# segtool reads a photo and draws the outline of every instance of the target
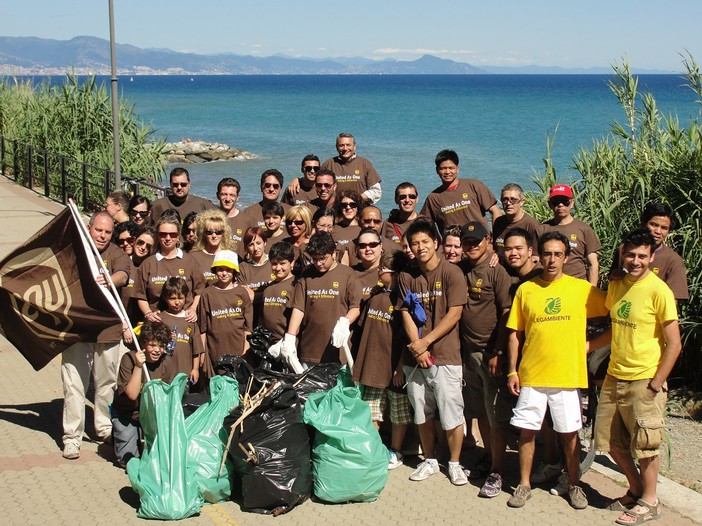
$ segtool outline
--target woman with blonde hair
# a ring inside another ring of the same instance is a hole
[[[210,209],[198,213],[195,222],[195,242],[190,252],[197,262],[198,268],[202,271],[207,286],[217,281],[215,274],[211,272],[211,267],[215,253],[219,250],[233,250],[234,244],[232,236],[231,228],[225,214],[220,209]]]

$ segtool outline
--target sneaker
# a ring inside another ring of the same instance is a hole
[[[552,495],[559,496],[563,496],[569,493],[569,480],[567,472],[563,471],[558,479],[556,486],[555,486],[549,490]]]
[[[531,477],[531,484],[544,484],[555,480],[560,474],[563,468],[560,463],[552,464],[548,464],[542,461]]]
[[[449,478],[452,484],[457,486],[461,486],[467,484],[468,480],[464,470],[462,466],[458,462],[454,463],[449,462],[448,471]]]
[[[577,486],[570,486],[568,492],[569,501],[571,506],[575,509],[584,509],[588,507],[588,502],[584,492],[581,487]]]
[[[490,473],[485,482],[481,488],[478,495],[479,497],[492,498],[497,496],[500,494],[502,487],[502,479],[499,473]]]
[[[529,500],[532,496],[531,488],[519,484],[515,490],[513,495],[508,499],[507,506],[515,508],[520,508],[524,506],[527,500]]]
[[[388,449],[388,470],[393,470],[403,465],[404,456],[398,451]]]
[[[431,476],[436,474],[440,471],[438,463],[436,461],[432,462],[425,460],[420,463],[410,476],[409,479],[413,481],[421,481],[425,480]]]
[[[80,458],[80,445],[73,443],[69,443],[64,445],[63,453],[62,454],[64,459],[74,460]]]

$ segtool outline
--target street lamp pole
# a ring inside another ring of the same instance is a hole
[[[110,53],[111,63],[111,90],[114,152],[114,168],[115,190],[121,189],[120,154],[119,129],[119,105],[117,83],[118,85],[116,58],[116,50],[114,24],[114,17],[113,0],[108,0],[109,6]]]

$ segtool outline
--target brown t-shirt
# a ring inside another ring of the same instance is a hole
[[[350,225],[345,227],[337,224],[334,229],[332,236],[337,245],[342,245],[346,248],[353,240],[357,238],[361,230],[360,226],[356,225]]]
[[[360,259],[357,254],[356,244],[352,241],[346,245],[346,250],[349,256],[349,266],[354,267],[360,263]],[[401,246],[393,241],[385,237],[381,237],[383,252],[393,252],[401,250]]]
[[[553,220],[543,223],[544,227],[543,233],[554,230],[560,232],[568,238],[570,246],[570,254],[563,268],[564,274],[581,279],[587,279],[587,255],[598,252],[601,248],[600,242],[596,235],[590,226],[574,217],[572,222],[566,225],[555,225]]]
[[[198,213],[205,210],[217,208],[210,201],[195,195],[189,194],[184,202],[180,204],[173,201],[171,196],[158,199],[153,204],[151,211],[151,216],[154,222],[158,220],[164,211],[168,209],[174,209],[180,214],[181,223],[189,213],[193,212]]]
[[[422,329],[422,334],[427,335],[446,316],[450,307],[465,305],[467,300],[466,295],[466,282],[464,274],[458,266],[439,259],[438,266],[424,275],[418,267],[410,266],[399,275],[399,297],[396,307],[407,311],[407,307],[403,302],[406,292],[411,291],[418,295],[423,304],[427,319],[426,323]],[[436,365],[462,365],[458,323],[452,329],[434,343],[429,349],[435,360]],[[407,349],[405,353],[405,364],[412,366],[416,365],[416,360]]]
[[[314,199],[318,198],[314,183],[312,184],[311,188],[307,189],[304,188],[304,178],[300,177],[298,180],[300,184],[300,188],[297,194],[293,197],[286,189],[283,195],[282,202],[291,206],[307,204]]]
[[[126,273],[127,279],[127,286],[120,287],[116,287],[117,292],[122,302],[128,299],[130,292],[124,292],[125,289],[129,290],[128,287],[130,276],[132,273],[131,261],[129,257],[123,250],[112,243],[108,243],[104,250],[100,253],[100,258],[110,276],[119,271]],[[98,334],[96,341],[99,343],[109,343],[121,341],[122,335],[122,324],[118,323],[103,330]]]
[[[654,257],[649,266],[650,270],[666,283],[673,293],[676,300],[681,301],[685,301],[689,299],[689,291],[684,262],[680,256],[673,250],[662,243],[654,252]],[[622,266],[620,260],[620,248],[614,254],[612,265],[612,269],[620,269]]]
[[[391,385],[393,373],[401,359],[404,346],[406,345],[400,312],[395,310],[395,305],[398,301],[397,292],[384,290],[372,296],[367,303],[359,319],[359,324],[363,330],[358,349],[358,353],[354,364],[353,379],[363,385],[378,388],[387,388]]]
[[[339,362],[339,350],[331,345],[330,338],[336,322],[352,308],[359,308],[362,294],[362,287],[353,270],[346,266],[338,264],[326,273],[319,273],[315,267],[308,267],[296,284],[292,306],[304,313],[299,335],[299,355],[301,361],[316,363]]]
[[[347,162],[340,162],[339,157],[330,158],[321,165],[321,168],[330,170],[336,175],[337,193],[349,189],[361,194],[373,185],[381,182],[381,179],[371,162],[367,159],[356,155],[353,159]]]
[[[240,284],[247,286],[252,289],[255,293],[261,291],[269,284],[275,280],[275,276],[272,271],[270,261],[266,261],[263,265],[256,265],[245,261],[240,263],[240,273],[237,280]]]
[[[382,286],[382,284],[379,280],[378,273],[378,266],[369,269],[365,269],[360,262],[351,267],[356,274],[356,278],[360,283],[362,287],[362,294],[361,307],[363,307],[364,303],[370,298],[372,289],[377,286]]]
[[[458,185],[452,190],[448,190],[442,186],[436,188],[428,195],[419,214],[431,219],[437,224],[439,231],[443,232],[446,226],[455,225],[463,225],[471,221],[481,221],[487,228],[486,212],[497,202],[496,198],[486,185],[476,179],[458,179]]]
[[[245,332],[251,333],[253,326],[253,306],[247,291],[243,287],[237,286],[231,289],[223,290],[215,286],[207,288],[203,293],[199,304],[198,315],[198,321],[200,332],[206,336],[207,351],[213,364],[223,355],[244,355]]]
[[[245,249],[243,241],[243,237],[246,230],[249,226],[250,221],[247,215],[246,216],[242,210],[236,216],[227,218],[227,220],[232,232],[231,237],[233,242],[233,246],[232,250],[236,252],[240,260],[245,256]]]
[[[187,253],[183,253],[181,258],[177,257],[170,259],[163,258],[159,260],[156,255],[148,257],[138,269],[138,278],[135,284],[134,298],[148,301],[150,310],[156,310],[163,285],[171,277],[180,277],[185,279],[190,289],[185,300],[186,309],[192,304],[194,296],[200,295],[205,288],[205,282],[203,276],[194,259]]]
[[[462,352],[472,352],[494,349],[498,331],[497,325],[504,309],[510,308],[512,301],[510,290],[513,281],[501,265],[490,267],[489,258],[473,267],[466,259],[458,263],[459,268],[464,272],[467,282],[467,302],[463,309],[459,329],[461,337]]]
[[[117,379],[117,389],[114,398],[113,406],[118,416],[135,421],[139,421],[139,411],[141,394],[134,400],[129,399],[125,393],[125,389],[128,384],[133,372],[136,367],[136,351],[129,351],[123,356],[119,365],[119,369]],[[174,360],[170,357],[164,354],[157,362],[152,363],[146,362],[146,366],[149,372],[150,380],[160,379],[167,383],[171,383],[177,373]],[[146,383],[146,379],[142,373],[142,386]]]
[[[265,230],[266,228],[263,217],[262,207],[265,201],[260,201],[255,203],[244,209],[242,213],[247,217],[247,224],[246,228],[251,227],[260,227]],[[286,203],[280,202],[280,203],[284,210],[284,215],[290,210],[291,206]]]
[[[510,224],[510,219],[505,215],[499,217],[494,220],[492,233],[493,241],[493,247],[498,254],[504,253],[504,235],[513,228],[521,228],[525,230],[531,235],[531,239],[526,240],[532,248],[536,249],[538,239],[545,227],[531,216],[525,213],[522,218]]]
[[[164,311],[160,313],[161,320],[175,333],[175,347],[173,355],[171,357],[175,364],[175,374],[182,373],[189,375],[193,368],[193,358],[204,352],[198,325],[194,322],[190,322],[186,321],[184,316],[177,316]]]
[[[212,272],[211,267],[214,260],[214,254],[209,254],[202,250],[188,252],[189,254],[195,261],[198,268],[202,274],[205,282],[205,287],[209,286],[218,281],[217,276]]]
[[[278,282],[274,282],[268,285],[261,293],[261,301],[256,325],[260,324],[272,332],[276,341],[283,338],[284,334],[287,329],[290,316],[295,284],[294,280],[291,278]]]
[[[417,215],[417,217],[413,219],[400,222],[397,217],[398,211],[393,209],[388,216],[388,220],[384,222],[382,233],[383,237],[391,240],[399,245],[401,242],[401,238],[413,222],[421,219],[426,220],[427,218],[421,215]]]

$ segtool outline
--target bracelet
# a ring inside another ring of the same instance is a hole
[[[414,357],[417,358],[430,351],[426,350],[424,351],[423,352],[418,354],[414,354]]]
[[[508,378],[514,376],[518,375],[518,372],[517,371],[513,371],[507,374],[507,376]]]
[[[647,387],[647,388],[654,392],[656,394],[660,393],[661,388],[657,389],[652,386],[650,380],[647,386]]]

